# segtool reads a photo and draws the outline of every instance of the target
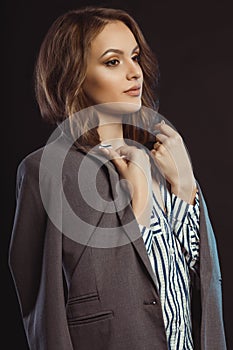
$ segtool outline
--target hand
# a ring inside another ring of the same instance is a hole
[[[121,178],[127,180],[128,187],[132,200],[132,207],[135,215],[137,219],[142,225],[149,226],[152,207],[152,189],[151,166],[149,156],[145,151],[134,146],[130,146],[126,145],[120,147],[115,150],[109,148],[107,149],[101,149],[115,165],[119,173]]]
[[[154,149],[150,151],[156,165],[168,182],[170,183],[172,192],[184,200],[193,205],[196,191],[196,184],[193,172],[192,167],[187,151],[183,142],[182,138],[177,131],[176,131],[164,122],[161,122],[154,127],[160,132],[156,136],[157,141],[154,145]]]

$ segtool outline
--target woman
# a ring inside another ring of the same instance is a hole
[[[175,129],[157,113],[158,107],[157,85],[158,81],[158,65],[134,20],[125,11],[102,8],[86,8],[75,11],[71,11],[58,18],[51,27],[42,44],[36,67],[36,94],[42,115],[59,126],[62,131],[61,135],[41,149],[29,155],[23,160],[18,169],[17,206],[10,250],[10,265],[17,291],[29,347],[33,349],[109,349],[113,350],[136,349],[226,349],[221,304],[221,279],[215,241],[205,204],[182,139]]]

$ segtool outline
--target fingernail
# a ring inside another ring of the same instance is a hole
[[[166,123],[165,122],[163,119],[161,122],[162,125]]]
[[[101,144],[100,146],[99,144],[99,149],[113,148],[112,147],[112,145],[110,144]]]

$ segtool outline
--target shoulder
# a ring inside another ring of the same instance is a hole
[[[41,158],[43,151],[43,147],[29,154],[22,159],[18,166],[17,171],[17,177],[23,177],[27,174],[34,174],[38,172],[39,167]]]
[[[73,174],[77,174],[77,171],[85,169],[86,171],[90,170],[91,172],[95,169],[100,169],[104,163],[102,158],[90,153],[86,153],[83,151],[78,149],[68,142],[66,138],[59,136],[55,141],[51,142],[31,153],[26,156],[19,164],[17,172],[17,176],[21,177],[26,175],[39,177],[39,174],[46,174],[46,176],[52,176],[55,178],[60,178],[61,174],[68,177],[68,178],[73,176]]]

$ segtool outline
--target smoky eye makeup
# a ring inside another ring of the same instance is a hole
[[[104,65],[111,67],[116,66],[120,63],[119,59],[113,58],[114,59],[110,59],[103,63],[106,64]]]
[[[113,67],[116,66],[120,63],[120,59],[118,58],[112,58],[108,59],[108,60],[104,62],[104,66],[105,65],[109,67]],[[131,59],[137,62],[140,62],[140,52],[135,52],[134,54],[133,52]]]
[[[138,52],[134,53],[134,55],[132,57],[132,59],[139,62],[141,57],[140,54],[140,52]]]

